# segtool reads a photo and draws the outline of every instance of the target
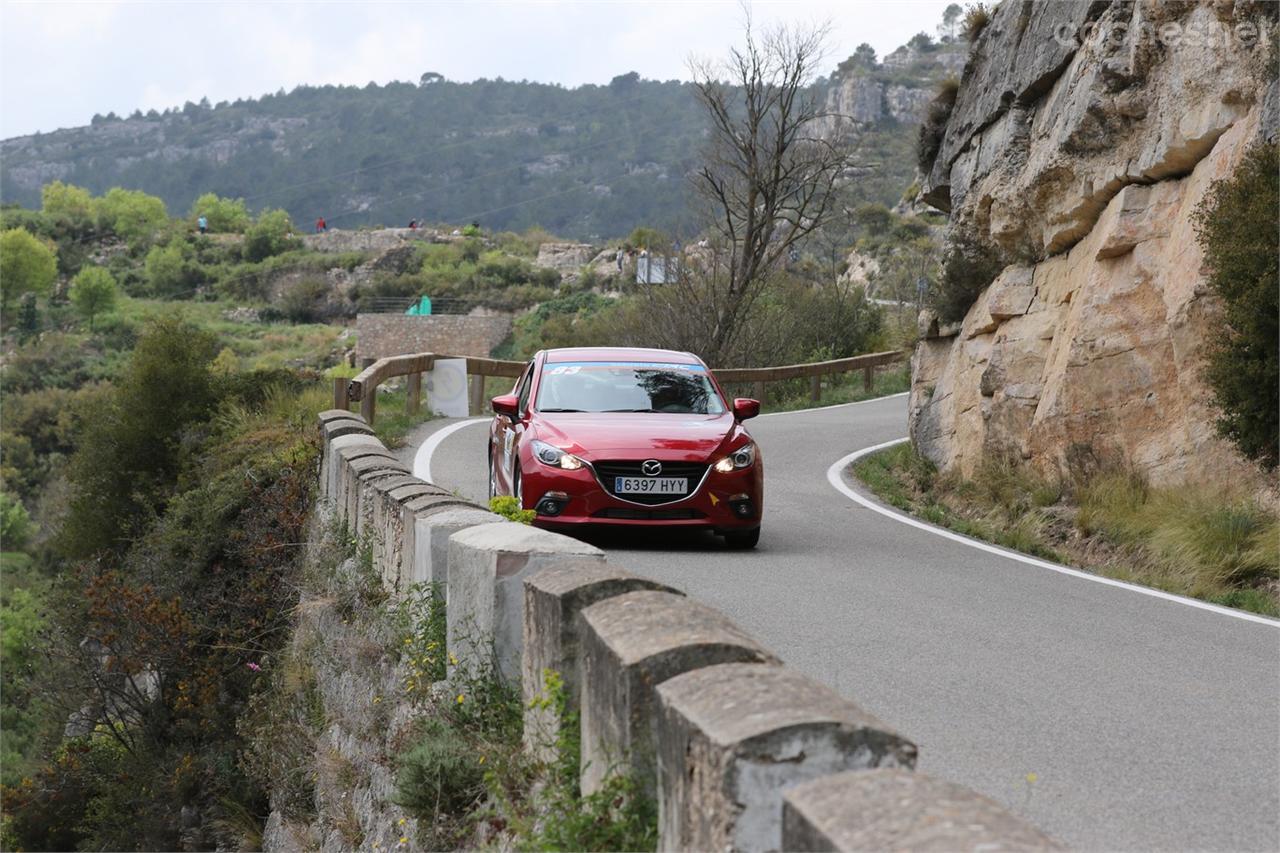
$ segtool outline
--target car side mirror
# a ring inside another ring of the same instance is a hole
[[[743,421],[755,417],[759,414],[760,404],[758,400],[747,398],[735,398],[733,402],[733,411],[735,419],[739,421]]]
[[[519,397],[514,394],[507,394],[493,397],[491,401],[492,410],[497,414],[506,416],[514,420],[518,418],[519,402]]]

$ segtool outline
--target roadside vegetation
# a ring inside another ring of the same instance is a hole
[[[1189,484],[1174,488],[1155,488],[1133,471],[1106,471],[1066,481],[1042,477],[1008,460],[989,460],[970,478],[942,473],[905,443],[865,458],[853,466],[854,474],[882,500],[921,519],[994,544],[1110,577],[1271,616],[1280,616],[1280,520],[1251,495],[1225,487]]]
[[[1274,143],[1252,148],[1232,178],[1216,183],[1198,211],[1198,235],[1209,271],[1208,284],[1224,305],[1224,333],[1211,343],[1205,376],[1221,414],[1217,424],[1220,434],[1232,441],[1246,457],[1256,460],[1264,469],[1275,469],[1280,461],[1280,293],[1275,285],[1280,275],[1280,249],[1275,238],[1280,200],[1280,146]]]

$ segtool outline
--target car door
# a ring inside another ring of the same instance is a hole
[[[513,391],[520,399],[519,417],[514,420],[504,416],[497,416],[492,450],[496,484],[499,494],[514,495],[514,473],[518,456],[518,442],[528,418],[528,400],[534,364],[530,361]]]

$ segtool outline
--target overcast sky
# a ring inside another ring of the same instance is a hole
[[[685,79],[688,56],[718,56],[739,37],[742,11],[736,0],[656,0],[608,2],[343,2],[307,3],[151,1],[147,2],[60,2],[56,0],[0,0],[0,138],[86,124],[95,113],[161,109],[208,97],[211,102],[256,96],[302,84],[356,84],[417,79],[428,70],[457,81],[499,77],[566,84],[607,83],[613,76],[633,70],[650,79]],[[756,21],[832,21],[831,67],[865,40],[884,55],[923,29],[932,35],[949,0],[791,0],[784,2],[757,0],[750,5]]]

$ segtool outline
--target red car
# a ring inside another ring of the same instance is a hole
[[[515,495],[522,508],[535,510],[537,526],[566,528],[584,525],[671,526],[711,529],[732,547],[753,548],[758,542],[762,515],[763,467],[760,452],[741,422],[759,414],[759,401],[744,398],[727,401],[709,367],[692,354],[656,349],[574,348],[540,351],[530,362],[512,393],[492,398],[494,414],[488,445],[490,495]]]

